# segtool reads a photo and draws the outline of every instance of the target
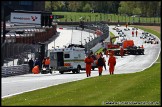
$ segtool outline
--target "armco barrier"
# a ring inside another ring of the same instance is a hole
[[[21,64],[23,65],[14,66],[6,67],[2,67],[1,76],[2,77],[7,77],[12,76],[25,74],[29,73],[29,65],[27,64]]]

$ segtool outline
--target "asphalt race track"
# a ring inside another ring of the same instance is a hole
[[[60,75],[58,71],[53,71],[53,74],[30,74],[15,76],[5,78],[1,78],[2,82],[2,92],[1,96],[2,98],[7,97],[18,94],[47,87],[64,83],[74,81],[85,79],[87,78],[86,75],[85,71],[82,71],[78,74],[73,74],[72,72],[68,72]],[[129,39],[133,39],[135,43],[136,46],[141,46],[143,43],[143,45],[145,49],[145,55],[132,55],[124,56],[122,59],[120,56],[116,56],[117,60],[115,71],[114,70],[115,75],[117,74],[132,73],[141,71],[151,66],[157,59],[160,53],[161,49],[161,42],[159,39],[159,44],[148,44],[144,43],[144,40],[139,37],[142,33],[143,31],[139,29],[138,30],[138,36],[136,37],[137,36],[132,37],[131,33],[133,28],[129,27],[131,31],[124,31],[124,27],[119,27],[125,34],[128,40]],[[62,28],[64,29],[58,29],[58,32],[60,32],[60,36],[55,40],[55,46],[63,47],[61,46],[66,45],[71,42],[71,36],[73,36],[73,38],[72,42],[79,43],[80,39],[81,41],[81,35],[83,36],[82,38],[83,42],[86,37],[87,40],[87,37],[91,34],[88,32],[73,30],[73,35],[71,29]],[[98,70],[97,68],[91,73],[91,77],[87,77],[89,78],[93,77],[98,76]],[[109,30],[117,36],[118,36],[118,34],[114,29],[113,31],[114,26],[109,26]],[[104,69],[103,74],[104,75],[109,75],[109,71]],[[48,46],[49,49],[53,46],[54,42],[51,42]],[[107,59],[105,55],[106,61],[108,61],[108,57]],[[108,66],[106,66],[107,68],[108,70]]]

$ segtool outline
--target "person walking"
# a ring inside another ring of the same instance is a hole
[[[103,58],[102,55],[101,55],[99,59],[98,59],[96,63],[98,67],[99,75],[100,77],[102,74],[104,64],[105,63]]]
[[[114,74],[114,70],[116,63],[116,59],[111,52],[110,55],[108,62],[109,69],[110,75]]]
[[[49,69],[50,61],[49,57],[47,57],[45,61],[45,66],[48,70]]]
[[[32,70],[34,66],[34,61],[31,59],[33,58],[31,58],[28,63],[29,65],[29,69],[30,67],[29,72],[32,73]]]
[[[32,70],[33,73],[36,74],[40,73],[40,70],[39,65],[38,65],[34,66],[34,68]]]
[[[87,77],[91,76],[91,65],[94,61],[90,54],[89,54],[87,58],[86,57],[84,61],[86,64],[86,73]]]

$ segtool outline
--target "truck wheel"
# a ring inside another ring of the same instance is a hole
[[[72,70],[73,75],[75,72],[75,70]]]
[[[63,71],[59,71],[60,75],[61,74],[65,73]]]
[[[50,68],[49,73],[52,74],[52,70]]]
[[[76,73],[80,73],[81,68],[82,67],[78,66],[76,72]]]
[[[92,71],[93,70],[96,68],[92,67]]]

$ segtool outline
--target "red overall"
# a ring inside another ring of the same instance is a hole
[[[134,31],[132,31],[132,37],[134,37]]]
[[[113,74],[114,74],[114,70],[116,63],[116,58],[112,55],[111,55],[108,61],[108,63],[110,75]]]
[[[124,54],[124,50],[121,46],[120,50],[120,54],[122,58]]]
[[[137,38],[138,31],[136,29],[136,36]]]
[[[93,63],[94,62],[92,57],[89,58],[88,56],[85,60],[86,66],[86,71],[87,77],[91,75],[91,63]]]

